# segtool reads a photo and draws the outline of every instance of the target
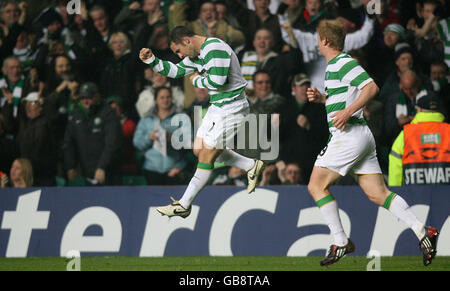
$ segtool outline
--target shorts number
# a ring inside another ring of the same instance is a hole
[[[328,147],[328,145],[326,145],[320,153],[319,155],[322,156],[324,155]]]

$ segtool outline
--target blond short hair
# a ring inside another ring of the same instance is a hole
[[[33,170],[32,165],[29,159],[23,158],[17,158],[19,159],[15,159],[18,161],[22,168],[22,178],[23,178],[27,188],[33,186],[34,181],[33,178]]]
[[[319,24],[318,29],[319,37],[322,41],[325,37],[329,42],[329,46],[337,50],[341,51],[344,49],[346,33],[345,27],[343,25],[339,20],[322,20]]]
[[[112,42],[115,37],[120,37],[125,43],[126,50],[130,50],[131,48],[131,43],[129,38],[124,32],[118,31],[120,32],[116,32],[111,35],[109,40],[108,42],[108,46],[111,50],[112,48]]]

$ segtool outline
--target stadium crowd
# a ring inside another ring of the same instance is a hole
[[[158,58],[178,63],[179,59],[169,48],[170,30],[179,25],[189,26],[197,35],[221,38],[231,45],[239,57],[243,76],[249,82],[246,90],[253,115],[270,115],[266,123],[257,118],[259,127],[278,127],[279,144],[278,158],[266,160],[268,164],[262,176],[261,185],[290,185],[307,184],[316,157],[325,146],[329,137],[325,105],[307,102],[306,88],[316,87],[323,92],[326,63],[325,58],[319,54],[316,28],[322,19],[339,19],[347,30],[345,50],[363,66],[381,89],[379,95],[368,103],[364,110],[364,116],[375,137],[380,165],[385,175],[389,175],[389,155],[393,144],[405,125],[413,121],[418,107],[441,114],[437,121],[447,123],[450,111],[450,24],[448,0],[221,0],[216,1],[184,0],[60,0],[24,1],[1,0],[0,23],[0,61],[2,65],[0,84],[0,187],[108,185],[186,185],[192,176],[197,163],[191,149],[179,149],[172,144],[172,134],[193,131],[197,114],[204,115],[209,105],[207,89],[194,88],[188,78],[173,80],[154,72],[138,59],[139,49],[149,47]],[[247,182],[245,171],[217,164],[209,184],[243,186]],[[255,149],[238,149],[247,156],[257,158],[267,149],[258,144]],[[353,184],[353,177],[343,177],[338,184]],[[419,99],[432,97],[436,106]],[[192,123],[177,123],[188,118]]]

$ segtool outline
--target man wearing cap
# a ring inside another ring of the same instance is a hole
[[[19,105],[18,118],[14,118],[12,113],[13,109],[11,106],[6,107],[5,114],[6,123],[13,124],[17,131],[16,139],[21,157],[29,159],[33,167],[34,183],[35,186],[52,186],[56,185],[55,176],[56,176],[57,154],[56,145],[53,133],[53,123],[51,119],[46,113],[47,112],[44,108],[44,103],[42,98],[40,98],[38,92],[32,92],[22,98]]]
[[[385,28],[384,33],[384,44],[388,47],[393,49],[399,42],[405,38],[405,31],[404,27],[399,24],[390,24]]]
[[[73,114],[67,125],[63,144],[64,160],[67,171],[67,176],[69,181],[73,181],[77,175],[76,169],[78,160],[79,161],[83,175],[88,183],[95,185],[121,185],[121,153],[123,137],[120,121],[110,106],[101,100],[98,88],[93,82],[87,82],[80,87],[79,94],[79,101]]]
[[[384,78],[383,87],[381,88],[380,95],[383,96],[388,95],[399,91],[398,83],[402,74],[406,71],[412,69],[414,65],[414,52],[410,45],[405,42],[402,42],[395,45],[392,52],[392,59],[385,63],[380,63],[379,69],[385,74]],[[389,58],[389,54],[385,52],[386,57]],[[387,71],[388,68],[391,71]]]
[[[388,180],[389,186],[396,186],[416,184],[450,184],[450,124],[444,122],[445,117],[442,113],[438,112],[439,106],[439,101],[433,93],[429,92],[428,95],[424,96],[418,100],[416,105],[417,113],[411,123],[404,126],[403,131],[399,134],[392,147],[389,157],[389,175]]]
[[[326,116],[325,105],[318,103],[308,102],[306,91],[311,85],[311,81],[306,74],[301,73],[294,76],[291,87],[292,97],[288,98],[280,134],[280,141],[283,146],[281,149],[281,159],[287,162],[294,161],[301,165],[304,182],[308,182],[313,166],[315,158],[328,141],[329,130],[326,120]]]

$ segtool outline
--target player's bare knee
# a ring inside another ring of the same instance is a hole
[[[307,187],[308,191],[309,191],[310,195],[314,197],[315,195],[322,194],[326,192],[326,187],[313,181],[310,181]]]
[[[385,196],[384,194],[380,192],[381,193],[366,193],[367,196],[370,201],[378,205],[383,205],[385,200]]]

